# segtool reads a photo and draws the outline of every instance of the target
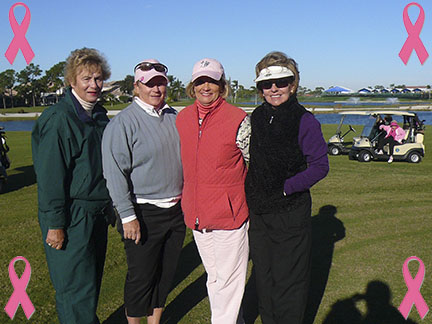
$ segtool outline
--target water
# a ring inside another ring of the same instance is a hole
[[[0,120],[0,126],[4,127],[4,131],[8,132],[9,131],[31,131],[35,123],[35,120],[6,121],[4,122]]]
[[[370,101],[365,102],[359,100],[361,99],[357,97],[353,97],[345,101],[335,102],[331,101],[327,102],[315,102],[303,101],[299,104],[306,105],[316,107],[321,107],[325,106],[328,107],[332,107],[336,105],[344,107],[349,107],[361,105],[365,105],[373,107],[376,106],[397,105],[401,104],[405,106],[424,104],[416,100],[412,102],[406,101],[400,102],[398,98],[386,98],[385,101],[376,102]],[[258,102],[258,104],[255,104],[255,102],[250,101],[246,102],[238,102],[235,104],[240,106],[245,105],[258,105],[262,103],[262,101]],[[429,105],[429,102],[426,102],[425,105]]]
[[[0,121],[0,126],[5,127],[4,131],[8,132],[13,131],[31,131],[34,125],[35,120],[26,120],[22,121],[6,121],[4,122]],[[340,119],[341,115],[334,113],[323,113],[321,114],[315,114],[315,117],[319,120],[321,124],[339,124]],[[344,124],[360,125],[364,124],[368,117],[367,116],[351,115],[347,115],[344,120]],[[419,111],[417,113],[420,120],[425,120],[425,125],[432,125],[432,112],[430,111],[425,112]],[[403,121],[402,117],[397,116],[393,116],[394,119],[400,123]]]
[[[316,119],[322,124],[339,124],[342,115],[335,113],[330,113],[328,114],[315,114]],[[364,125],[369,116],[353,115],[346,115],[344,120],[344,124],[360,125]],[[420,111],[416,112],[420,120],[425,120],[424,125],[432,125],[432,112],[430,111],[424,112]],[[404,118],[401,116],[392,116],[397,122],[402,123]]]

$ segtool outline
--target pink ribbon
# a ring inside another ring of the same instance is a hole
[[[16,3],[9,9],[9,20],[14,36],[5,54],[5,55],[11,65],[14,61],[18,53],[19,48],[22,52],[27,64],[31,62],[35,55],[27,40],[25,36],[29,26],[31,17],[30,11],[27,5],[23,3]],[[14,8],[17,6],[25,6],[26,12],[24,18],[21,25],[18,24],[14,15]]]
[[[26,289],[31,277],[31,268],[30,264],[27,259],[21,256],[16,256],[9,264],[9,277],[12,284],[14,288],[14,291],[8,301],[5,308],[4,308],[9,317],[13,320],[20,303],[28,320],[32,316],[35,311],[35,308],[26,292]],[[19,260],[26,262],[26,266],[22,275],[19,279],[15,271],[14,264]]]
[[[422,29],[424,22],[425,18],[425,14],[423,9],[418,3],[412,2],[405,7],[403,13],[403,21],[408,34],[408,37],[403,46],[399,54],[400,59],[401,58],[405,65],[407,64],[411,54],[413,50],[415,50],[419,59],[421,64],[425,62],[429,55],[420,38],[420,33]],[[411,6],[416,6],[421,10],[415,24],[413,25],[409,17],[408,12],[408,8]]]
[[[402,271],[406,285],[408,290],[403,300],[399,307],[400,313],[407,319],[414,303],[422,320],[427,315],[429,308],[426,303],[420,292],[421,287],[424,279],[425,273],[425,268],[424,264],[421,259],[415,256],[411,256],[405,260]],[[417,273],[414,279],[412,277],[408,267],[409,262],[413,260],[419,261],[419,268]]]

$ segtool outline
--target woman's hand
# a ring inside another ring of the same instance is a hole
[[[64,229],[49,229],[47,235],[46,242],[49,246],[58,250],[62,248],[65,238],[65,236]]]
[[[137,245],[141,238],[140,226],[139,221],[136,219],[132,221],[124,224],[123,225],[124,238],[127,239],[131,239],[135,241],[135,245],[136,243]]]

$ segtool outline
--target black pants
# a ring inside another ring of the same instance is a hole
[[[379,139],[378,145],[378,149],[382,150],[384,146],[388,143],[389,145],[389,155],[393,155],[394,151],[394,147],[396,144],[397,143],[392,136],[391,136],[384,138],[380,140]]]
[[[306,304],[310,279],[311,222],[311,206],[310,201],[305,205],[285,213],[271,214],[250,214],[250,224],[249,235],[251,255],[256,273],[256,278],[259,306],[259,310],[263,324],[302,324]]]
[[[145,204],[139,205],[136,209],[136,216],[140,223],[141,231],[141,240],[137,246],[133,240],[127,239],[123,239],[127,258],[128,270],[125,283],[124,294],[125,306],[128,317],[141,317],[151,315],[154,308],[163,308],[171,287],[185,235],[185,226],[181,209],[179,202],[171,208],[160,208],[150,204]],[[123,230],[120,224],[119,230],[123,238]]]

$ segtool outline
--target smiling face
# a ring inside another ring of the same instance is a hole
[[[292,83],[285,87],[278,88],[274,82],[273,82],[271,88],[262,90],[263,96],[267,102],[268,103],[273,106],[276,107],[286,102],[292,94],[294,86]],[[276,81],[274,80],[268,80],[270,81]]]
[[[202,105],[206,106],[210,105],[218,99],[221,94],[221,88],[218,81],[206,76],[203,76],[194,81],[194,92],[197,99]]]
[[[148,104],[153,106],[156,109],[160,108],[164,102],[166,94],[167,82],[165,78],[160,76],[158,76],[151,79],[145,84],[139,81],[135,82],[135,90],[141,100]]]
[[[90,68],[85,67],[81,68],[80,72],[76,76],[74,83],[71,84],[71,86],[82,100],[93,103],[96,102],[100,95],[103,87],[103,82],[102,71],[99,66],[95,66]]]

